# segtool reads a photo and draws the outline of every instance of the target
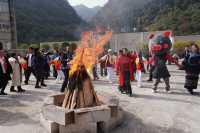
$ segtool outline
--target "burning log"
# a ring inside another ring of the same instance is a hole
[[[69,82],[65,97],[63,104],[63,107],[69,109],[74,109],[92,107],[101,105],[101,104],[97,96],[93,86],[92,83],[91,79],[88,72],[91,72],[92,68],[95,64],[98,56],[103,50],[103,46],[107,44],[112,35],[112,32],[107,32],[102,36],[98,39],[97,40],[97,35],[96,35],[92,32],[84,32],[82,35],[81,43],[76,51],[74,59],[70,62],[71,66]]]
[[[51,133],[65,133],[78,132],[76,133],[83,132],[106,132],[118,126],[123,120],[123,111],[118,104],[118,100],[114,99],[109,96],[98,94],[99,98],[98,98],[93,86],[89,73],[92,67],[95,63],[97,56],[102,52],[103,48],[102,48],[108,41],[112,35],[111,31],[107,33],[98,40],[97,40],[92,36],[91,32],[86,32],[83,37],[80,45],[76,52],[74,59],[70,62],[71,66],[69,82],[66,93],[64,94],[56,95],[49,97],[46,104],[43,106],[41,114],[41,122],[44,127]]]
[[[77,71],[74,72],[73,75],[70,76],[68,88],[66,92],[65,98],[63,103],[63,107],[69,109],[76,109],[81,108],[92,107],[101,105],[101,104],[97,96],[93,86],[89,75],[84,65],[80,65],[77,70]]]

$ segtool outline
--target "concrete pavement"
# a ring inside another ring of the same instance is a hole
[[[156,94],[152,93],[152,83],[143,82],[143,88],[137,88],[135,83],[132,84],[134,95],[135,96],[131,98],[125,95],[120,94],[117,89],[117,83],[110,84],[104,80],[96,81],[94,83],[95,89],[99,92],[103,92],[112,94],[120,99],[120,103],[126,112],[125,119],[124,123],[112,132],[115,133],[200,133],[200,94],[199,89],[196,96],[192,96],[188,94],[186,90],[183,88],[184,84],[184,71],[178,71],[175,66],[169,66],[172,75],[171,80],[172,94],[167,94],[165,93],[163,84],[160,85],[159,93]],[[34,87],[34,81],[31,82],[31,85],[23,86],[27,91],[26,93],[22,94],[17,94],[13,93],[8,96],[0,96],[0,133],[46,133],[46,132],[39,122],[39,117],[40,109],[44,102],[47,96],[52,94],[59,93],[59,89],[62,84],[56,84],[54,80],[49,80],[45,82],[48,84],[48,88],[36,89]],[[144,80],[147,80],[147,75],[144,75]]]

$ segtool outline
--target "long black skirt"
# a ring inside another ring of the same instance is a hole
[[[188,89],[197,89],[198,84],[199,76],[198,74],[187,74],[185,78],[185,88]]]

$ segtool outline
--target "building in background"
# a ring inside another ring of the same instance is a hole
[[[17,44],[17,39],[16,26],[15,15],[14,4],[14,0],[0,0],[0,42],[3,43],[4,48],[7,49],[15,49]]]

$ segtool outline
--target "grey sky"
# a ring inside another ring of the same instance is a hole
[[[88,7],[102,6],[109,0],[68,0],[70,4],[74,6],[74,5],[78,5],[83,4],[87,6]]]

